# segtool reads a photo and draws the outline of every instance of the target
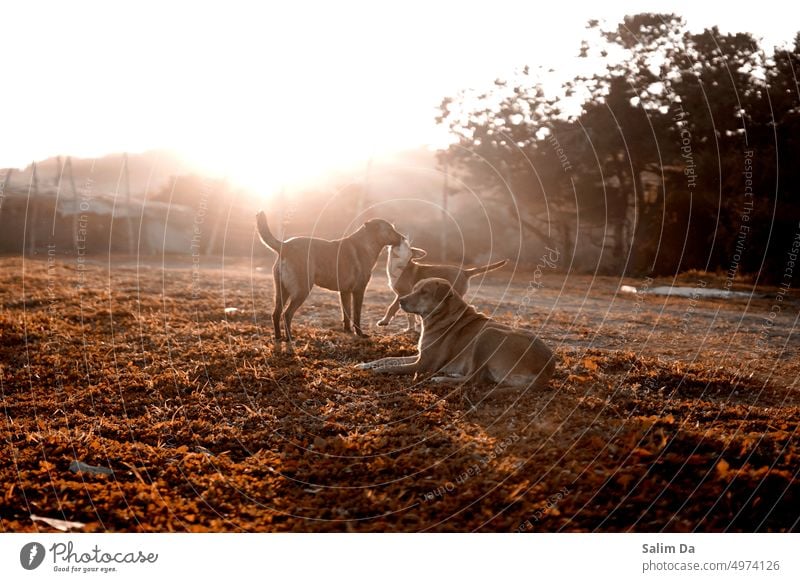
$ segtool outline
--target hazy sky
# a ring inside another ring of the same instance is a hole
[[[462,88],[484,84],[525,64],[571,71],[587,19],[593,18],[616,20],[626,13],[653,11],[681,13],[696,30],[717,23],[723,31],[747,31],[765,39],[768,45],[792,39],[800,24],[800,9],[778,3],[677,1],[599,2],[431,2],[283,2],[279,3],[106,1],[100,2],[42,2],[19,0],[1,3],[0,11],[3,92],[0,115],[0,167],[25,165],[32,160],[63,153],[81,156],[169,147],[216,172],[229,173],[236,181],[269,189],[306,172],[437,139],[433,118],[438,101]]]

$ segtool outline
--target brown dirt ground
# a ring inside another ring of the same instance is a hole
[[[123,258],[89,263],[82,273],[73,259],[43,260],[0,259],[0,384],[2,455],[0,466],[0,531],[53,531],[31,514],[84,523],[83,531],[781,531],[799,529],[800,487],[798,303],[788,292],[771,328],[764,328],[778,290],[760,289],[748,300],[695,300],[614,293],[621,283],[642,286],[642,281],[545,273],[541,288],[530,291],[531,274],[498,274],[472,287],[475,303],[495,318],[537,330],[560,356],[559,372],[547,389],[525,393],[472,393],[475,410],[452,388],[420,379],[379,377],[353,369],[354,362],[414,352],[414,339],[401,333],[404,316],[366,341],[340,334],[337,296],[317,289],[296,317],[297,356],[273,351],[269,318],[272,295],[267,258],[221,265],[205,258],[199,272],[179,260],[141,264]],[[391,300],[383,274],[377,272],[367,296],[365,319],[371,326]],[[112,469],[113,476],[70,472],[74,460]],[[694,273],[682,278],[691,287],[702,277],[711,287],[722,283],[712,275]]]

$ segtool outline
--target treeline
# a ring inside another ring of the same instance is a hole
[[[556,244],[575,255],[594,245],[599,268],[615,273],[664,275],[692,269],[756,275],[761,282],[784,283],[794,241],[800,232],[800,34],[790,48],[766,50],[748,33],[722,34],[716,27],[696,34],[689,31],[683,19],[673,14],[642,14],[628,17],[616,27],[607,28],[595,21],[588,22],[586,39],[579,48],[581,57],[606,63],[603,73],[572,78],[557,95],[547,94],[536,74],[525,68],[515,79],[499,80],[486,92],[467,91],[443,101],[438,121],[448,127],[458,140],[440,156],[440,162],[485,198],[506,207],[520,225],[531,244]]]

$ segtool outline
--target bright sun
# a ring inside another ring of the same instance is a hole
[[[231,138],[231,145],[186,144],[180,150],[184,158],[201,171],[227,179],[234,184],[245,188],[262,197],[271,197],[281,191],[291,191],[308,184],[316,178],[331,172],[354,170],[381,148],[365,147],[364,142],[342,139],[334,143],[324,142],[291,144],[283,141],[278,146],[266,141],[254,140],[247,134]],[[392,144],[383,144],[388,151]]]

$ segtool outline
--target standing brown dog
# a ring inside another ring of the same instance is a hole
[[[350,236],[332,241],[311,237],[296,237],[283,241],[276,239],[269,230],[266,216],[262,210],[257,216],[258,231],[263,244],[279,253],[273,267],[275,290],[275,306],[272,316],[276,341],[281,341],[281,317],[285,328],[287,342],[292,343],[291,322],[294,314],[306,299],[314,285],[339,292],[341,303],[344,330],[349,333],[354,330],[359,337],[366,337],[361,328],[361,316],[364,294],[380,252],[386,246],[399,244],[404,237],[388,222],[381,219],[371,219]]]

